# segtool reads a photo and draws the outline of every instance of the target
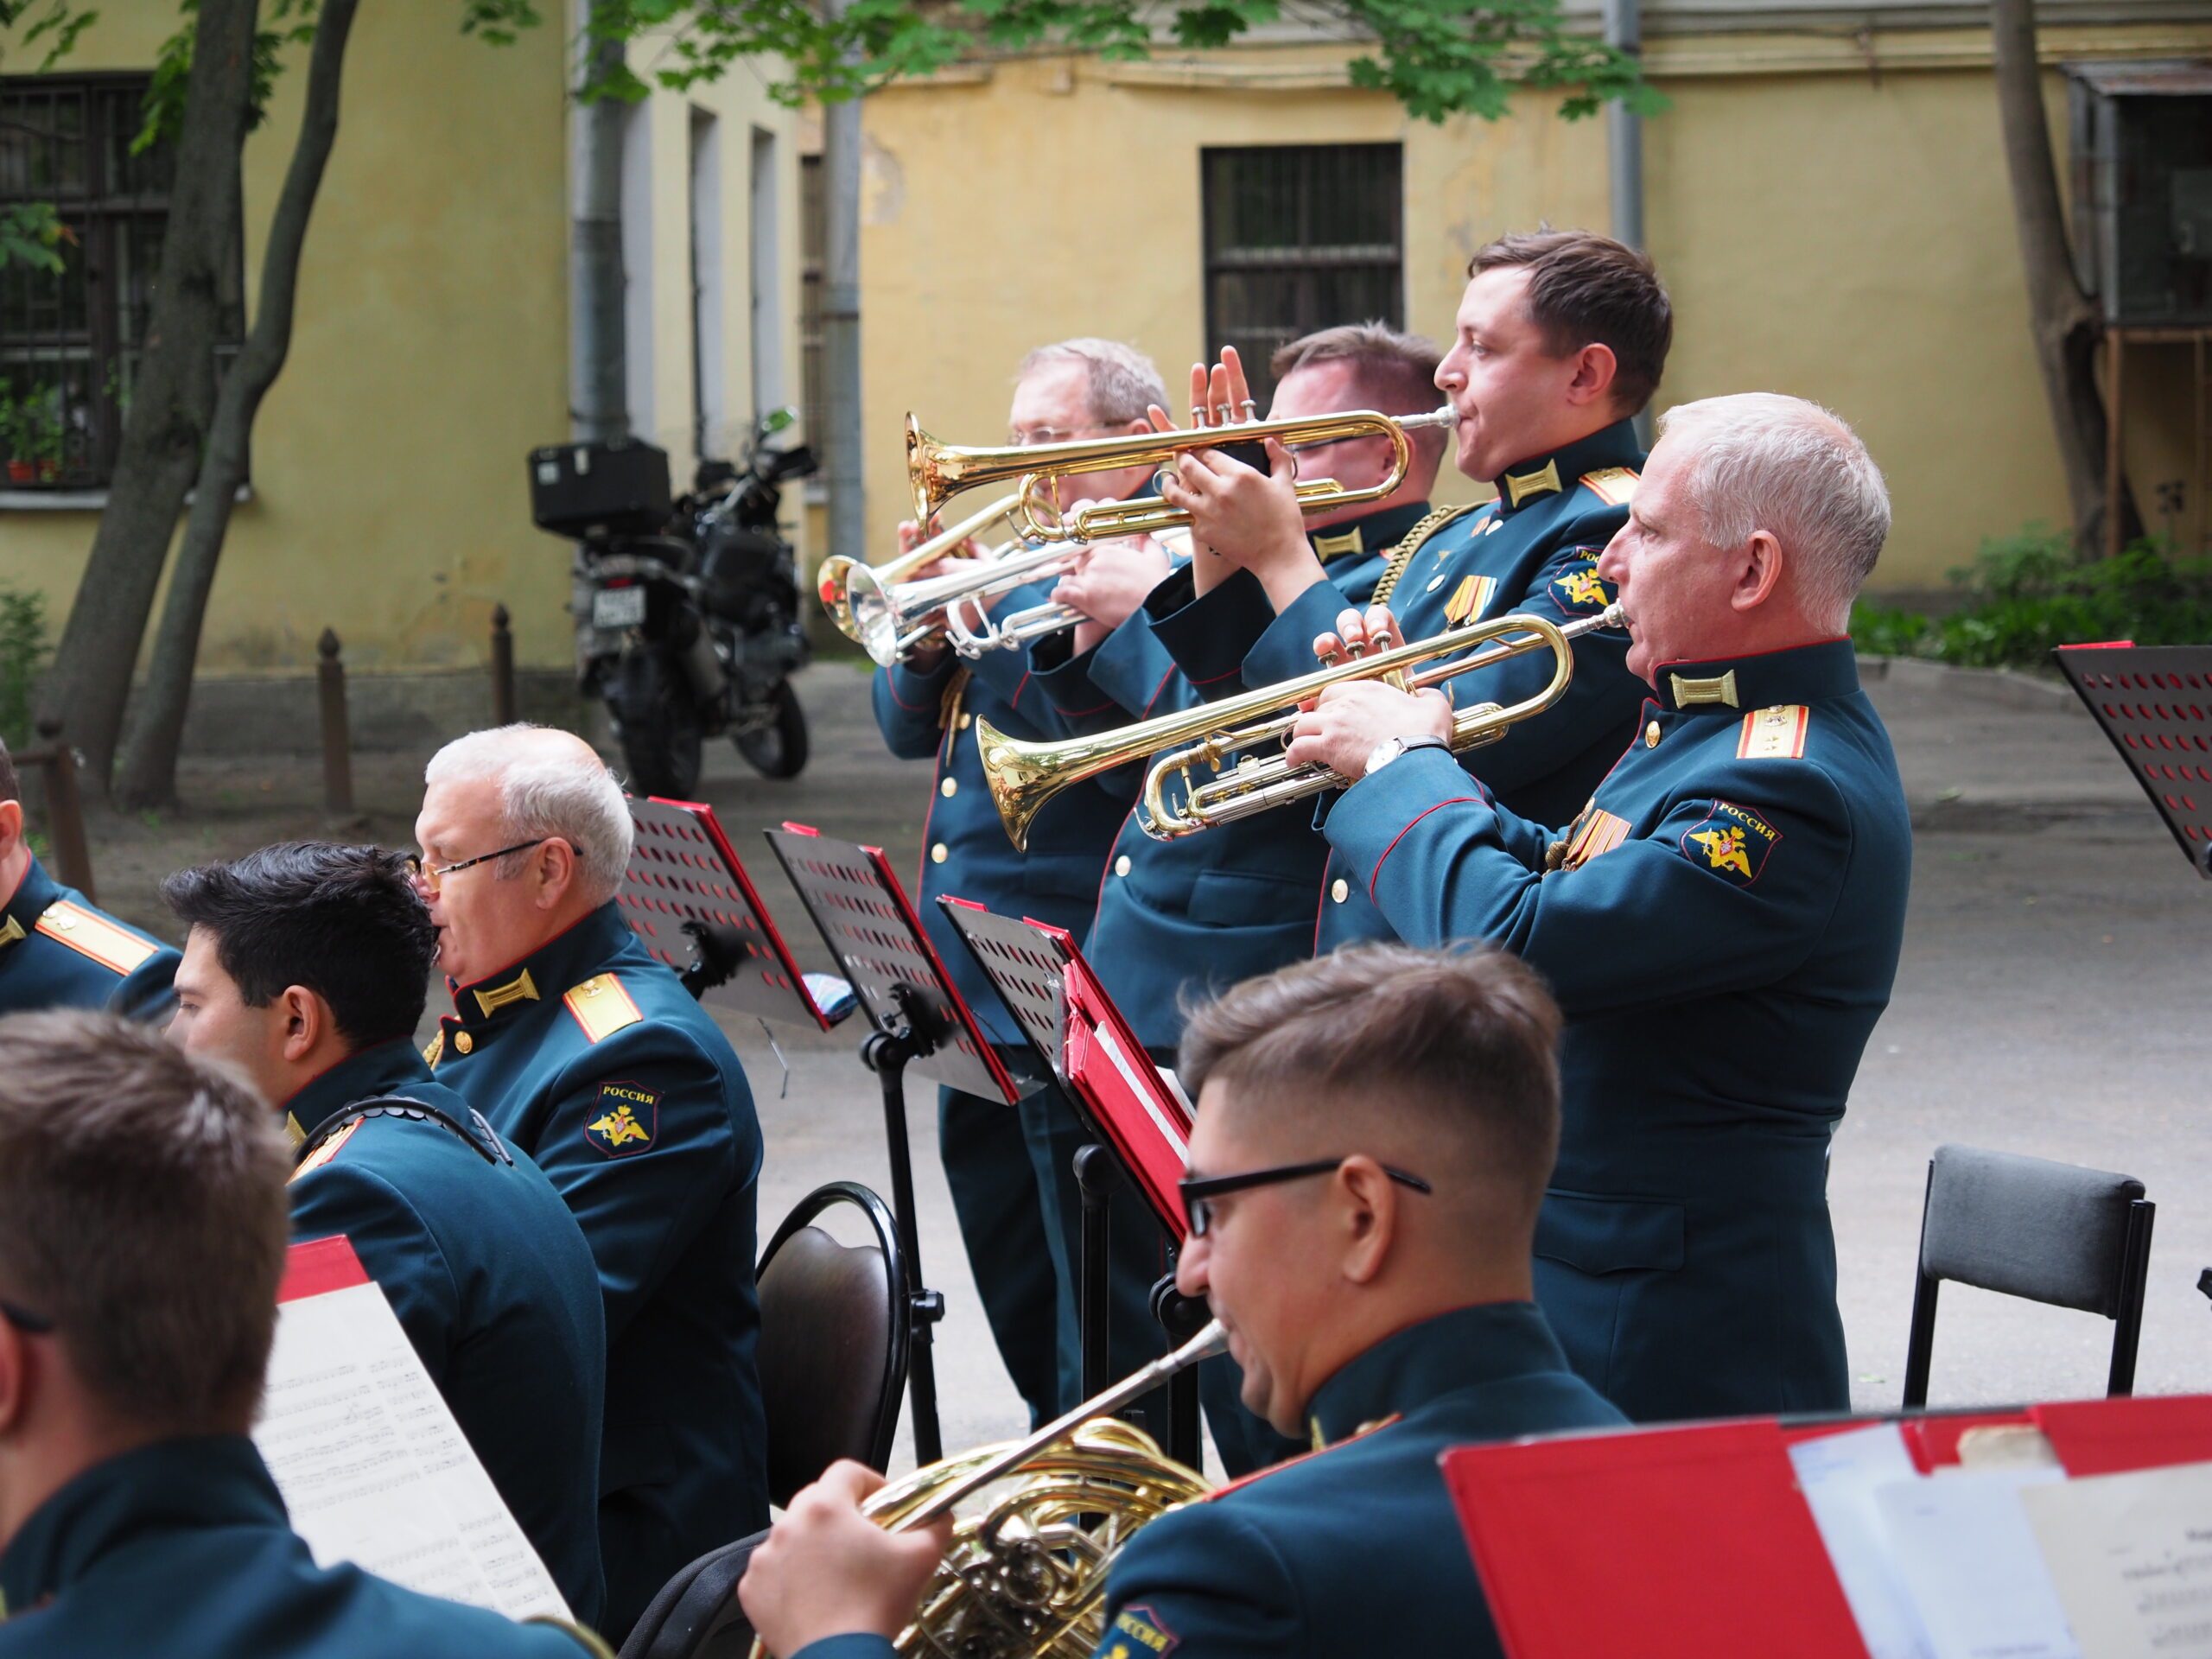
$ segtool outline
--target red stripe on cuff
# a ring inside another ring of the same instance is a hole
[[[1484,796],[1451,798],[1424,810],[1402,830],[1376,863],[1368,885],[1368,895],[1371,902],[1379,903],[1376,899],[1375,890],[1382,868],[1408,834],[1428,816],[1449,805],[1462,804],[1489,804],[1485,797]]]

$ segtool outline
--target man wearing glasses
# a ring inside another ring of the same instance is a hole
[[[941,640],[874,676],[874,709],[887,747],[901,760],[935,759],[918,883],[924,926],[987,1035],[1018,1076],[1034,1063],[1022,1034],[935,899],[947,894],[1064,927],[1080,938],[1087,929],[1121,804],[1096,784],[1072,790],[1039,812],[1025,853],[1009,843],[985,782],[973,728],[978,718],[1017,738],[1063,737],[1071,728],[1020,667],[1023,652],[997,652],[974,673]],[[1052,1419],[1077,1398],[1081,1363],[1077,1313],[1081,1198],[1071,1170],[1074,1154],[1088,1138],[1057,1090],[1040,1088],[1014,1107],[947,1087],[938,1096],[939,1150],[984,1313],[1004,1365],[1037,1424]],[[1118,341],[1076,338],[1037,348],[1019,366],[1009,414],[1009,439],[1020,447],[1147,431],[1146,409],[1166,394],[1151,359]],[[1164,1268],[1159,1228],[1132,1191],[1114,1204],[1116,1298],[1112,1322],[1117,1355],[1132,1370],[1158,1347],[1148,1291]],[[1127,593],[1124,613],[1165,569],[1165,557],[1144,547],[1116,544],[1094,554],[1086,569],[1090,606],[1109,605],[1108,589]],[[1141,467],[1084,475],[1077,481],[1090,499],[1115,499],[1147,488],[1152,470]],[[991,607],[1002,612],[1044,602],[1050,584],[1020,588]],[[910,523],[899,533],[910,548],[922,532]],[[949,574],[957,562],[944,560],[929,574]]]
[[[1531,1239],[1559,1131],[1558,1010],[1532,971],[1497,952],[1435,953],[1374,944],[1250,981],[1192,1018],[1181,1068],[1199,1095],[1185,1197],[1192,1225],[1178,1276],[1227,1325],[1249,1407],[1315,1452],[1150,1522],[1111,1566],[1102,1653],[1236,1656],[1356,1653],[1383,1659],[1497,1655],[1500,1648],[1436,1460],[1452,1446],[1624,1421],[1568,1365],[1531,1296]],[[743,1606],[771,1649],[795,1659],[883,1659],[936,1566],[943,1535],[884,1533],[857,1512],[881,1478],[842,1462],[794,1502],[741,1585]]]
[[[755,1195],[762,1146],[750,1091],[734,1051],[676,976],[638,944],[614,902],[632,849],[632,825],[620,789],[594,752],[573,734],[515,725],[459,738],[431,760],[416,834],[423,852],[418,873],[455,1005],[427,1054],[437,1076],[537,1163],[567,1201],[596,1261],[608,1345],[598,1526],[607,1584],[605,1631],[618,1641],[666,1579],[696,1555],[764,1525],[767,1513],[764,1429],[756,1365]]]

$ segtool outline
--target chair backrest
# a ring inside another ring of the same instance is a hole
[[[1936,1149],[1931,1166],[1921,1245],[1921,1271],[1929,1276],[2118,1319],[2125,1300],[2133,1207],[2145,1196],[2144,1183],[2126,1176],[2026,1156],[1948,1144]]]
[[[734,1593],[753,1552],[769,1535],[766,1529],[709,1553],[685,1567],[656,1595],[622,1646],[620,1659],[747,1659],[754,1633]]]
[[[756,1276],[761,1311],[758,1366],[769,1439],[769,1487],[771,1501],[780,1507],[839,1458],[851,1458],[880,1470],[887,1461],[906,1376],[910,1316],[905,1269],[891,1213],[878,1195],[857,1184],[836,1181],[810,1192],[788,1216],[764,1253]],[[847,1247],[811,1223],[826,1210],[840,1205],[860,1210],[875,1235],[873,1243]]]

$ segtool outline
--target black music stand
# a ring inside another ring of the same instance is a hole
[[[942,1295],[923,1287],[903,1078],[908,1065],[955,1089],[1014,1103],[1020,1097],[1001,1062],[980,1032],[880,849],[826,837],[806,826],[788,823],[766,836],[874,1029],[861,1045],[861,1058],[880,1077],[897,1220],[914,1314],[910,1376],[917,1459],[925,1465],[941,1459],[931,1330],[944,1312]]]
[[[715,1002],[760,1018],[790,1020],[830,1029],[849,1009],[829,1014],[818,1001],[709,806],[663,798],[629,799],[635,831],[634,850],[616,899],[627,923],[650,953],[675,970],[696,999]]]
[[[2122,643],[2062,646],[2052,653],[2063,674],[2113,744],[2199,875],[2212,880],[2212,645],[2143,647]]]
[[[1078,1151],[1074,1166],[1083,1200],[1080,1285],[1083,1395],[1091,1398],[1110,1384],[1110,1195],[1124,1180],[1133,1184],[1174,1245],[1185,1236],[1187,1224],[1175,1185],[1186,1167],[1189,1114],[1178,1092],[1167,1086],[1065,930],[1030,919],[1014,920],[948,895],[938,900],[1065,1097],[1071,1102],[1095,1143]],[[1198,1374],[1187,1370],[1170,1380],[1165,1440],[1168,1455],[1196,1469],[1201,1454]],[[1177,1344],[1196,1333],[1210,1316],[1205,1302],[1179,1292],[1172,1271],[1153,1287],[1152,1311]]]

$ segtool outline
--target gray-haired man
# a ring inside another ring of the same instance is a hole
[[[608,1635],[620,1638],[662,1584],[686,1562],[766,1522],[765,1434],[756,1367],[755,1193],[762,1144],[748,1085],[729,1043],[671,973],[639,944],[613,902],[632,848],[632,823],[619,787],[593,750],[571,734],[520,725],[473,734],[448,745],[430,761],[417,829],[420,875],[455,1003],[428,1055],[438,1076],[536,1160],[566,1199],[594,1253],[604,1299],[608,1351],[600,1512]]]

